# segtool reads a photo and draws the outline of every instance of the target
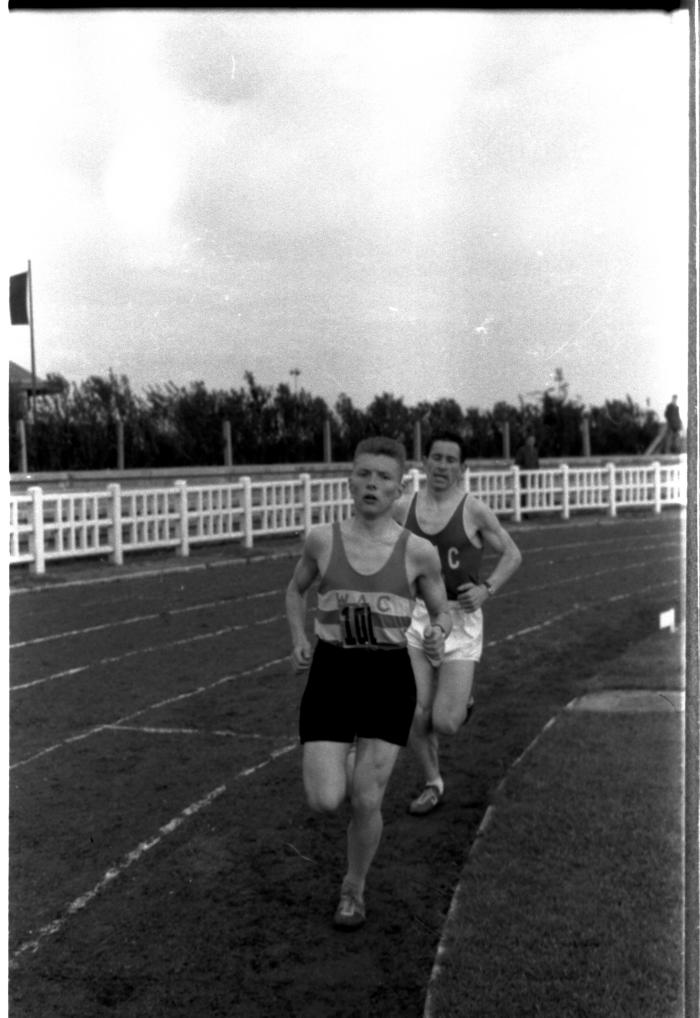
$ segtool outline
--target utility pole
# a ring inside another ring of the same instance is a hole
[[[294,441],[299,442],[299,407],[297,397],[297,389],[298,379],[301,372],[299,368],[295,367],[288,372],[294,379],[294,399],[293,422],[295,435],[294,436]]]
[[[35,352],[34,329],[33,300],[31,265],[31,260],[28,260],[27,267],[27,290],[28,312],[30,331],[31,361],[32,387],[32,412],[31,419],[33,424],[36,407],[36,365]]]

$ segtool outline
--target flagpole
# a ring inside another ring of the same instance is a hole
[[[28,260],[27,290],[28,304],[28,312],[30,332],[31,358],[32,390],[32,419],[33,421],[36,404],[36,375],[35,352],[34,333],[33,310],[32,289],[31,260]]]

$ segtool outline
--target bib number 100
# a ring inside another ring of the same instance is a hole
[[[343,646],[350,647],[376,645],[377,641],[374,633],[370,606],[366,604],[345,605],[340,612],[341,622],[343,630]]]

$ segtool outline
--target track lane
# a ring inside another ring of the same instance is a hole
[[[205,685],[224,659],[240,658],[246,668],[259,660],[259,645],[264,641],[266,649],[273,647],[276,656],[283,657],[288,649],[284,615],[277,614],[150,644],[132,647],[81,666],[73,666],[42,678],[55,677],[50,694],[51,709],[47,710],[46,691],[40,675],[14,683],[11,716],[13,733],[12,760],[37,752],[42,733],[50,734],[53,740],[66,740],[74,729],[76,696],[83,702],[81,722],[84,727],[98,726],[107,708],[118,714],[134,704],[141,709],[173,688],[183,691]],[[576,573],[540,584],[528,584],[511,590],[508,600],[518,604],[525,598],[537,597],[544,611],[553,594],[557,603],[571,595],[570,587],[575,587],[581,599],[596,597],[600,583],[606,598],[619,587],[623,593],[630,582],[646,583],[662,575],[664,568],[673,570],[677,565],[675,559],[665,556],[660,559],[646,558],[641,562],[629,561],[584,573]]]
[[[114,664],[82,685],[56,683],[45,706],[45,718],[34,717],[39,737],[63,696],[68,737],[81,736],[73,743],[13,772],[12,806],[23,811],[18,823],[12,822],[12,937],[16,948],[98,883],[107,869],[163,825],[236,771],[237,763],[264,759],[261,743],[210,735],[224,721],[233,729],[245,710],[250,725],[239,734],[263,725],[275,747],[294,731],[299,689],[282,665],[243,683],[225,682],[208,692],[196,693],[201,675],[220,679],[223,638],[193,660],[181,648],[133,659]],[[483,801],[494,780],[484,767],[490,753],[502,768],[524,748],[508,738],[509,718],[533,710],[533,727],[551,707],[553,691],[540,689],[528,673],[546,662],[553,672],[594,648],[601,631],[638,633],[657,623],[657,608],[680,602],[679,557],[662,547],[658,558],[636,538],[641,561],[629,561],[627,540],[618,540],[625,528],[617,527],[606,569],[600,570],[599,555],[581,557],[592,569],[583,583],[558,545],[545,545],[533,531],[533,570],[524,568],[486,610],[486,656],[477,673],[478,710],[474,722],[482,756],[473,763],[474,799]],[[317,842],[318,831],[307,829],[295,753],[238,785],[235,792],[227,793],[127,871],[124,880],[89,902],[103,931],[123,915],[125,895],[132,902],[137,945],[154,922],[151,906],[166,909],[168,890],[183,877],[173,861],[193,858],[191,848],[212,826],[226,838],[226,874],[232,903],[247,894],[262,895],[259,921],[272,931],[280,927],[264,901],[265,871],[278,888],[287,873],[308,873],[308,864],[279,856],[280,848],[259,840],[253,818],[262,796],[279,815],[278,832],[317,865],[323,880],[313,892],[316,911],[322,911],[326,883],[334,885],[340,826],[331,824],[327,848]],[[427,848],[402,816],[412,762],[404,753],[387,800],[387,822],[395,828],[387,840],[387,860],[378,864],[377,881],[390,880],[393,838],[406,834],[399,853],[422,857]],[[39,952],[51,968],[73,952],[97,950],[86,937],[92,921],[82,909]],[[117,694],[115,704],[133,705],[139,712],[137,731],[112,730],[104,706],[110,688]],[[258,663],[273,647],[246,639],[223,649],[226,656]],[[193,917],[170,915],[174,928],[163,931],[175,964],[187,972],[194,961],[181,955],[176,932]],[[152,657],[159,658],[157,683],[174,697],[168,704],[144,696],[153,677]],[[245,927],[228,933],[227,949],[245,957]],[[106,937],[107,946],[138,968],[138,951]],[[75,720],[97,716],[101,705],[100,731],[87,738]],[[191,678],[185,699],[175,699],[179,666]],[[461,839],[466,838],[480,812],[466,805]],[[473,753],[468,744],[445,749],[448,768],[459,753]],[[310,904],[290,887],[291,906],[304,913]],[[285,624],[274,624],[284,654],[289,651]],[[42,865],[48,843],[62,864]],[[217,908],[216,886],[198,887]],[[176,731],[188,726],[201,732],[197,739]],[[37,816],[44,818],[46,833],[37,839]],[[20,959],[28,975],[34,970],[27,954]],[[170,736],[147,730],[160,727],[177,729]],[[277,575],[289,576],[292,562],[286,561]],[[216,963],[224,972],[226,961],[215,949]]]
[[[132,703],[141,708],[165,695],[170,687],[179,691],[197,687],[221,667],[221,663],[240,656],[246,668],[264,659],[257,655],[260,645],[274,646],[274,656],[283,656],[287,650],[286,628],[282,614],[258,615],[279,597],[281,610],[281,585],[268,590],[236,595],[236,621],[229,621],[231,603],[227,597],[182,606],[155,619],[127,625],[129,639],[125,641],[116,619],[114,631],[84,634],[77,630],[50,647],[56,656],[48,654],[46,644],[34,644],[15,649],[13,657],[12,703],[13,761],[39,751],[43,730],[59,741],[69,738],[75,717],[76,699],[83,704],[80,728],[91,728],[104,718],[98,707],[108,705],[115,716],[127,712]],[[619,538],[613,544],[625,560],[611,563],[609,550],[603,554],[604,568],[591,568],[601,563],[600,554],[587,556],[584,572],[570,572],[571,563],[557,545],[544,549],[546,565],[542,566],[533,554],[495,603],[537,598],[545,609],[550,591],[558,590],[557,600],[571,595],[566,586],[583,587],[587,584],[603,582],[607,593],[617,583],[644,582],[651,568],[658,575],[665,569],[678,569],[674,556],[651,557],[674,547],[674,539],[639,546],[627,555]],[[497,620],[498,610],[491,604],[487,610],[487,626]],[[557,578],[552,575],[551,561],[557,561]],[[643,556],[641,561],[629,560],[631,554]],[[547,578],[538,582],[543,567]],[[50,680],[52,689],[48,693],[45,685]]]
[[[193,713],[186,701],[191,697],[172,697],[169,703],[153,704],[129,717],[103,724],[71,740],[68,764],[60,764],[64,775],[79,772],[84,780],[70,778],[67,786],[78,799],[55,798],[56,786],[45,774],[46,759],[36,758],[15,783],[15,791],[36,808],[59,809],[64,820],[56,845],[58,849],[65,840],[66,850],[58,853],[70,861],[75,854],[67,849],[79,837],[86,807],[92,811],[90,798],[85,795],[84,775],[88,774],[88,789],[102,804],[105,792],[99,778],[118,759],[114,774],[119,775],[118,794],[111,793],[110,809],[96,814],[106,820],[106,827],[91,834],[90,841],[115,846],[115,823],[122,835],[143,817],[158,816],[177,807],[177,801],[162,801],[163,789],[173,789],[176,800],[185,792],[197,792],[188,783],[193,763],[204,753],[208,754],[210,776],[223,780],[232,767],[237,768],[261,755],[259,745],[245,740],[245,734],[261,735],[271,745],[287,742],[295,727],[299,680],[290,683],[289,673],[279,663],[263,676],[255,695],[245,690],[247,717],[241,718],[240,696],[233,696],[228,713],[219,692],[226,679],[189,693],[198,699],[201,714]],[[524,663],[533,638],[565,640],[574,620],[580,626],[588,608],[575,602],[532,623],[491,638],[486,644],[497,674],[509,655],[509,647],[517,644],[518,673],[508,679],[509,695],[517,694],[516,710],[521,710],[519,699],[528,683]],[[660,588],[656,583],[649,587],[595,598],[587,613],[605,616],[609,626],[616,611],[622,619],[625,613],[619,607],[622,601],[654,604]],[[223,743],[207,726],[212,723],[212,708],[219,724],[236,723],[240,738]],[[141,735],[150,735],[149,727],[168,726],[176,741],[147,739],[142,746]],[[158,760],[163,760],[165,778],[147,788],[142,788],[142,772],[159,772]],[[498,682],[489,681],[491,670],[477,682],[480,695],[498,692]],[[181,726],[188,724],[203,737],[197,743],[182,738]],[[22,841],[21,814],[13,819],[14,834]],[[137,809],[129,805],[129,825],[125,825],[123,802],[139,804]],[[280,704],[270,728],[269,702]],[[126,723],[139,717],[148,721],[142,729]],[[501,696],[499,706],[501,723],[507,716]],[[41,896],[42,902],[53,897],[47,887]],[[119,735],[121,743],[116,747],[112,740]],[[23,864],[30,865],[30,857],[24,857]],[[595,618],[587,621],[595,629]],[[32,814],[26,820],[31,826]]]

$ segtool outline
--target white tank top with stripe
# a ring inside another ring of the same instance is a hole
[[[403,529],[387,561],[376,573],[368,575],[357,572],[347,559],[339,523],[333,523],[331,557],[327,568],[320,581],[315,626],[316,635],[326,642],[349,649],[358,648],[381,650],[401,648],[406,645],[406,631],[410,624],[412,607],[415,599],[407,575],[405,558],[409,532]]]

